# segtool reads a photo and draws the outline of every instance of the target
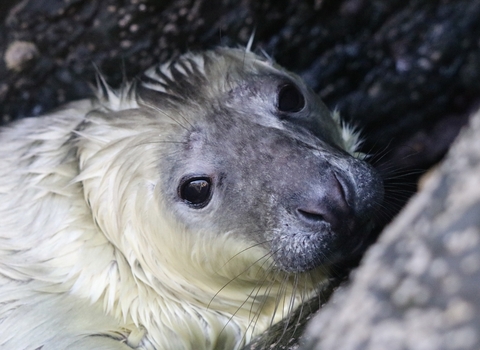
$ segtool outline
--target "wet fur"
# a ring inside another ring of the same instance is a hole
[[[161,167],[176,160],[173,144],[196,148],[196,132],[190,134],[190,144],[175,135],[194,126],[193,116],[215,106],[207,103],[225,91],[234,91],[236,86],[224,86],[225,82],[242,81],[242,70],[230,70],[228,66],[243,59],[244,71],[266,71],[296,79],[269,61],[244,51],[223,49],[199,55],[188,54],[180,60],[151,69],[141,83],[125,85],[120,91],[114,91],[101,81],[98,99],[75,102],[43,117],[22,120],[2,129],[0,136],[0,337],[0,348],[16,349],[236,349],[285,315],[313,293],[324,278],[325,269],[321,267],[305,272],[287,273],[275,268],[271,253],[242,232],[242,227],[220,234],[208,222],[228,221],[228,217],[207,218],[203,227],[179,220],[184,212],[172,214],[171,205],[163,190],[173,179],[165,178]],[[337,127],[331,139],[354,156],[359,142],[356,134],[342,124],[336,114],[328,123],[328,128]],[[274,128],[282,127],[276,121],[263,121]],[[155,102],[163,95],[169,95],[161,106]],[[229,80],[220,79],[230,73]]]

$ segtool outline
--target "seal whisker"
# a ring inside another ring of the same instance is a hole
[[[220,334],[225,330],[227,326],[232,320],[235,315],[242,310],[242,308],[248,301],[252,296],[256,289],[257,293],[253,299],[250,308],[250,313],[251,313],[259,292],[265,281],[267,280],[265,275],[260,285],[257,283],[250,292],[246,299],[245,299],[237,309],[231,316],[227,321],[221,331]],[[258,310],[262,309],[266,301],[265,302],[265,298],[260,304]],[[234,280],[230,280],[222,289],[223,289],[230,283]],[[248,330],[252,321],[249,321],[249,325],[247,326],[246,330]],[[269,253],[258,260],[263,259],[269,255]],[[244,271],[239,275],[234,278],[235,279],[237,278],[246,271]],[[265,259],[262,265],[269,259]],[[272,286],[275,281],[271,281]],[[251,314],[248,319],[251,320]],[[246,337],[246,333],[242,337]],[[256,312],[257,316],[260,313]],[[268,291],[266,294],[269,295]],[[216,295],[221,291],[220,290]]]
[[[250,308],[249,321],[247,328],[247,330],[250,330],[253,334],[255,329],[263,310],[271,293],[273,287],[276,283],[277,277],[280,273],[280,271],[275,271],[273,277],[265,288],[264,296],[263,296],[252,318],[252,314],[253,302]],[[255,290],[257,290],[255,295],[254,300],[258,299],[260,291],[264,286],[265,282],[267,282],[267,275],[265,275],[261,282],[262,283],[257,283],[256,287],[252,291],[252,295]],[[274,265],[272,261],[266,271],[271,270]],[[272,311],[273,317],[276,312],[276,305]]]
[[[374,153],[373,154],[373,149],[376,147],[377,143],[374,143],[367,152],[367,154],[370,154],[369,162],[374,166],[378,165],[376,164],[381,164],[382,160],[391,152],[391,146],[390,146],[393,141],[393,139],[392,139],[388,141],[387,145],[383,147],[384,148],[380,150]]]
[[[254,298],[254,302],[258,297],[260,292],[265,283],[268,279],[269,273],[265,273],[261,281],[260,280],[252,290],[252,293],[248,296],[251,296],[256,289],[256,292]],[[276,271],[265,290],[264,295],[269,297],[271,289],[276,282],[276,278],[279,273],[280,272]],[[270,266],[269,266],[264,270],[269,272],[273,270],[274,262],[270,261],[267,258],[262,264],[262,269],[265,262],[269,262]],[[258,315],[259,311],[263,308],[266,302],[265,298],[259,308],[255,312],[254,318]],[[251,304],[249,318],[252,318],[253,309],[254,303]]]
[[[220,288],[213,296],[210,301],[207,305],[207,309],[211,307],[210,306],[214,299],[229,285],[245,273],[253,266],[254,266],[260,261],[264,259],[268,259],[269,256],[270,258],[270,253],[268,253],[263,256],[259,258],[246,267],[245,269],[236,275],[229,281]]]
[[[247,252],[247,251],[256,247],[261,246],[269,242],[269,240],[265,240],[265,241],[257,243],[246,248],[240,251],[234,255],[223,264],[222,268],[226,266],[229,263],[235,258],[239,256],[241,254]]]
[[[249,319],[250,321],[248,325],[247,329],[250,329],[253,334],[255,329],[255,328],[269,297],[271,293],[272,289],[275,284],[276,276],[280,273],[276,270],[272,279],[269,282],[267,278],[268,275],[265,275],[261,282],[258,282],[249,297],[256,291],[255,295],[253,298],[254,302],[250,305]],[[256,309],[257,310],[253,310],[255,303],[254,303],[259,297],[260,291],[264,288],[263,294],[260,299],[262,299]],[[270,270],[273,263],[270,263],[271,266],[266,271]],[[265,286],[266,281],[269,283]]]
[[[292,294],[290,298],[290,306],[289,304],[287,315],[282,317],[285,319],[283,329],[281,334],[278,338],[277,343],[280,343],[281,341],[287,333],[287,331],[292,322],[292,320],[295,316],[293,312],[295,305],[295,300],[297,296],[298,290],[299,277],[298,274],[294,274],[294,278],[293,289]],[[302,313],[304,300],[303,293],[300,292],[300,296],[301,302],[299,312],[300,312],[298,317],[300,317]],[[295,324],[294,333],[297,327],[297,324]]]
[[[287,286],[286,282],[289,278],[288,274],[284,276],[281,283],[276,297],[274,310],[270,319],[270,326],[274,324],[275,322],[275,318],[277,315],[277,311],[278,313],[279,306],[281,306],[281,317],[284,318],[285,316],[284,311],[285,313],[286,301],[287,294],[286,291]],[[293,293],[292,296],[290,297],[293,297]]]

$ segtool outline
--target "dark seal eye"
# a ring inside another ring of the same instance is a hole
[[[195,208],[201,208],[207,205],[211,197],[211,180],[206,177],[204,178],[193,178],[185,179],[180,186],[179,191],[180,196],[186,203]]]
[[[295,85],[289,83],[284,85],[280,88],[278,93],[277,108],[280,112],[288,112],[293,113],[298,112],[304,108],[305,104],[305,100],[303,95]]]

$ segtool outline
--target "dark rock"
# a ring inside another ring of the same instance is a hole
[[[341,290],[309,325],[302,350],[357,349],[433,349],[480,349],[480,301],[478,297],[480,290],[480,143],[480,111],[472,118],[470,127],[463,132],[440,167],[433,172],[426,181],[425,189],[419,192],[368,252],[362,264],[354,274],[351,285]]]

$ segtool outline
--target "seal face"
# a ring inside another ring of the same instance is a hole
[[[45,117],[24,120],[1,131],[0,215],[5,219],[0,223],[0,292],[4,297],[0,312],[5,331],[0,331],[0,344],[14,348],[63,348],[106,346],[142,349],[235,349],[286,315],[313,293],[326,274],[328,267],[355,253],[368,233],[383,194],[381,179],[356,151],[358,140],[299,78],[253,53],[233,49],[219,49],[198,54],[186,54],[174,61],[149,69],[137,84],[128,84],[116,93],[103,83],[98,101],[79,101]],[[28,341],[16,333],[7,337],[8,328],[21,324],[33,334]],[[68,326],[60,331],[53,326],[68,319]],[[38,324],[44,325],[49,331],[41,332]]]

